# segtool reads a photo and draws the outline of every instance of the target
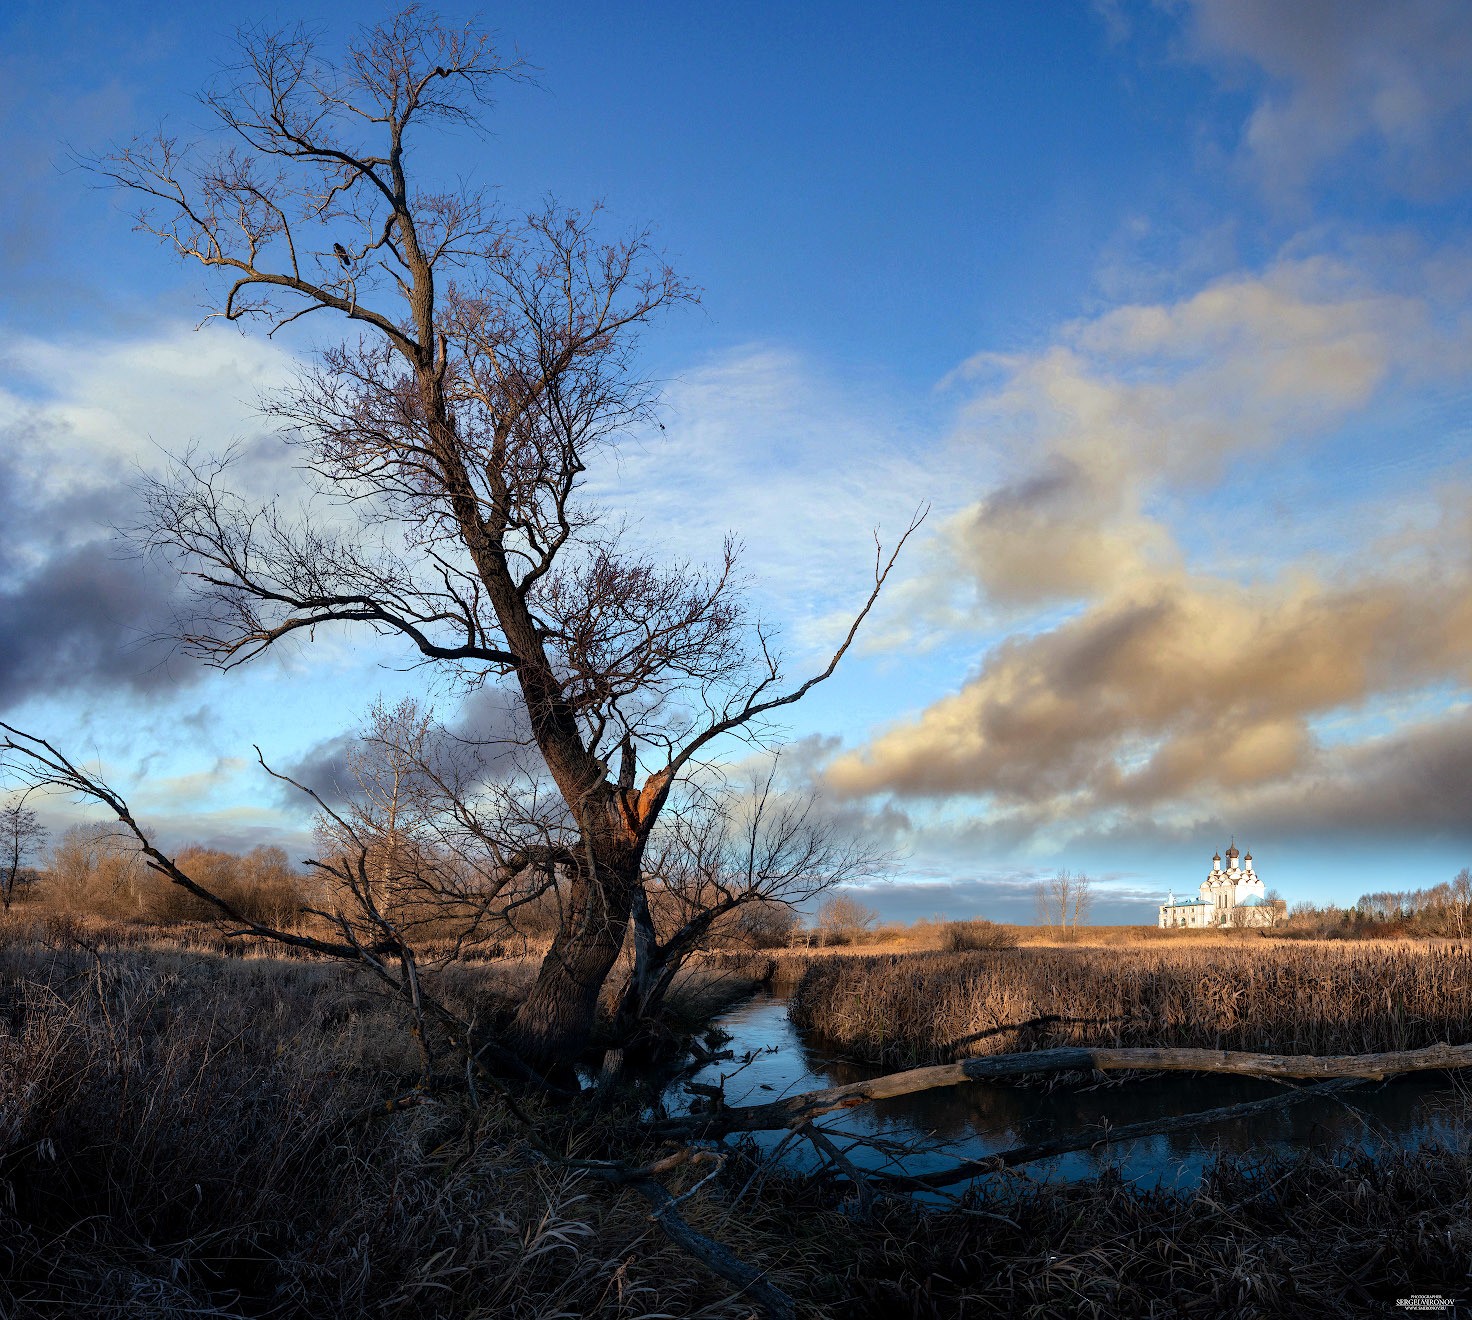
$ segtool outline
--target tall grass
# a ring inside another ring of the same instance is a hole
[[[1241,1320],[1294,1317],[1406,1316],[1394,1299],[1440,1291],[1465,1299],[1472,1231],[1465,1204],[1472,1166],[1466,1150],[1423,1150],[1336,1157],[1313,1151],[1293,1159],[1227,1160],[1213,1166],[1200,1186],[1188,1192],[1143,1192],[1110,1173],[1095,1183],[1020,1185],[1002,1201],[973,1200],[955,1212],[930,1212],[897,1201],[881,1202],[869,1220],[803,1210],[784,1217],[788,1233],[821,1246],[824,1270],[812,1280],[813,1313],[860,1320],[924,1317],[1000,1318],[1230,1317]]]
[[[0,1316],[403,1318],[749,1316],[752,1310],[665,1241],[633,1194],[580,1180],[537,1157],[491,1100],[471,1126],[452,1100],[366,1121],[362,1115],[418,1066],[394,1008],[354,976],[326,963],[148,947],[104,948],[93,928],[82,948],[57,929],[0,942]],[[756,1171],[738,1149],[722,1178],[681,1203],[682,1214],[756,1264],[774,1268],[807,1317],[1246,1314],[1365,1314],[1373,1291],[1459,1278],[1472,1247],[1465,1205],[1472,1165],[1464,1151],[1418,1151],[1339,1163],[1316,1154],[1294,1164],[1216,1168],[1197,1192],[1141,1194],[1118,1182],[1011,1189],[1004,1200],[937,1214],[896,1198],[857,1216],[827,1188]],[[515,992],[519,970],[458,968],[448,993],[469,998]],[[1049,950],[915,959],[935,970],[1006,965]],[[891,960],[811,958],[808,972],[869,967],[869,983]]]
[[[416,1055],[393,1007],[348,973],[316,962],[8,944],[0,957],[0,1314],[107,1317],[264,1316],[361,1317],[643,1315],[746,1312],[662,1239],[639,1199],[585,1182],[534,1156],[493,1103],[468,1127],[454,1099],[364,1121],[364,1114],[415,1072]]]
[[[1189,1046],[1288,1053],[1398,1050],[1472,1039],[1472,950],[1462,947],[1415,945],[1305,945],[1264,942],[1239,946],[1094,949],[1023,948],[1009,951],[811,959],[793,993],[789,1009],[796,1025],[872,1063],[899,1067],[1001,1051],[1068,1044]],[[1083,1023],[1058,1022],[1019,1033],[994,1029],[1046,1017],[1086,1019]]]

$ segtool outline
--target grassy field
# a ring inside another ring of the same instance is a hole
[[[1122,945],[1031,946],[990,952],[895,954],[808,958],[794,978],[790,1010],[796,1025],[858,1058],[896,1068],[982,1053],[1068,1044],[1189,1046],[1288,1053],[1344,1053],[1403,1049],[1472,1039],[1472,948],[1431,943],[1318,943],[1220,940]],[[996,1030],[1050,1016],[1076,1020],[1018,1032]]]
[[[173,946],[158,932],[92,923],[85,927],[0,926],[0,1314],[88,1316],[512,1316],[748,1314],[658,1233],[641,1198],[594,1185],[537,1155],[491,1097],[468,1124],[465,1102],[452,1096],[386,1116],[383,1100],[413,1084],[419,1060],[404,1017],[366,978],[347,968],[301,959],[219,953],[208,930],[181,933]],[[488,1012],[526,981],[531,964],[510,962],[456,969],[446,997]],[[719,972],[691,977],[683,999],[692,1017],[731,1001],[732,976]]]
[[[0,930],[0,1316],[193,1317],[749,1317],[752,1307],[662,1237],[641,1197],[582,1177],[535,1147],[492,1096],[476,1110],[454,1094],[393,1114],[382,1103],[415,1075],[416,1054],[400,1014],[353,971],[304,959],[223,953],[212,933],[9,923]],[[1111,1178],[1080,1186],[1032,1185],[1014,1175],[1002,1200],[977,1191],[952,1210],[925,1210],[902,1198],[883,1199],[863,1214],[825,1185],[791,1180],[737,1146],[719,1177],[697,1188],[698,1172],[672,1179],[687,1219],[732,1247],[799,1299],[802,1317],[1367,1314],[1409,1280],[1455,1280],[1472,1252],[1466,1207],[1472,1164],[1464,1150],[1421,1150],[1376,1162],[1315,1154],[1291,1163],[1222,1164],[1188,1194],[1141,1193]],[[1039,974],[1067,958],[1100,974],[1097,952],[1040,948],[1005,953],[807,960],[807,981],[868,990],[903,980],[883,969],[906,966],[913,993],[932,994],[931,978],[1033,961]],[[459,969],[448,995],[487,1012],[526,981],[526,963],[502,960]],[[588,1154],[619,1141],[639,1152],[636,1114],[566,1128],[562,1155]],[[729,1002],[737,977],[707,969],[692,977],[684,1001],[691,1022]],[[1370,969],[1398,968],[1395,987],[1438,985],[1428,968],[1466,975],[1463,961],[1403,953]],[[1143,950],[1133,957],[1179,959],[1210,950]]]
[[[933,952],[954,951],[958,936],[970,935],[980,943],[1010,947],[1090,947],[1237,946],[1275,940],[1281,932],[1230,928],[1166,929],[1143,925],[1082,925],[1073,930],[1043,925],[1025,925],[993,922],[982,919],[955,921],[929,919],[907,924],[887,924],[850,935],[840,943],[804,945],[786,950],[789,955],[847,955],[870,952]]]

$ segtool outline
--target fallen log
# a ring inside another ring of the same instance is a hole
[[[742,1296],[751,1300],[767,1320],[796,1320],[796,1303],[792,1297],[770,1281],[765,1274],[740,1258],[725,1245],[693,1228],[678,1212],[678,1201],[663,1185],[652,1179],[632,1180],[629,1185],[645,1197],[652,1207],[651,1218],[671,1241],[704,1264],[715,1274],[740,1288]]]
[[[826,1112],[958,1084],[1025,1075],[1077,1071],[1170,1071],[1224,1073],[1282,1079],[1358,1078],[1372,1080],[1414,1071],[1472,1068],[1472,1043],[1456,1046],[1440,1043],[1419,1050],[1336,1056],[1281,1055],[1188,1048],[1151,1048],[1070,1047],[978,1057],[954,1063],[914,1069],[744,1107],[728,1107],[667,1119],[656,1126],[660,1134],[710,1138],[732,1132],[794,1128]]]

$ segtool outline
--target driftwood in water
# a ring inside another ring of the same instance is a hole
[[[1310,1086],[1293,1088],[1276,1095],[1217,1108],[1076,1133],[999,1152],[978,1159],[961,1162],[947,1168],[914,1175],[878,1173],[862,1175],[870,1182],[886,1187],[914,1190],[934,1189],[1064,1154],[1165,1133],[1187,1131],[1214,1123],[1259,1116],[1264,1112],[1287,1108],[1307,1100],[1335,1095],[1362,1085],[1362,1078],[1341,1078]]]
[[[824,1113],[957,1084],[1024,1075],[1077,1071],[1160,1071],[1209,1072],[1283,1079],[1354,1078],[1372,1080],[1414,1071],[1472,1068],[1472,1044],[1453,1046],[1443,1043],[1417,1050],[1355,1055],[1317,1056],[1280,1055],[1187,1048],[1135,1048],[1069,1047],[989,1056],[884,1075],[861,1082],[804,1093],[760,1105],[726,1108],[670,1119],[659,1125],[660,1131],[688,1136],[714,1136],[732,1132],[794,1128]]]

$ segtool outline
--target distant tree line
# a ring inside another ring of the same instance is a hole
[[[1450,880],[1426,888],[1379,891],[1363,894],[1352,907],[1304,902],[1294,905],[1282,930],[1284,934],[1322,938],[1380,938],[1396,935],[1406,935],[1463,939],[1472,936],[1472,869],[1464,867]]]
[[[0,897],[7,911],[12,903],[106,920],[166,925],[217,921],[220,914],[211,905],[173,884],[148,866],[136,839],[109,823],[74,824],[45,849],[47,835],[29,812],[12,804],[0,817]],[[177,853],[176,860],[248,919],[280,928],[310,927],[329,898],[319,873],[293,864],[283,848],[264,844],[242,853],[192,844]],[[786,948],[805,924],[792,903],[759,896],[718,914],[704,935],[701,948]],[[705,892],[710,876],[692,876],[678,858],[666,858],[661,880],[649,887],[652,926],[666,942],[716,906]],[[491,943],[504,947],[543,943],[556,933],[566,897],[555,885],[529,894],[510,919],[488,933]],[[401,919],[417,920],[424,935],[454,937],[464,915],[453,912],[453,887],[440,883],[428,903],[424,893],[380,895]],[[808,924],[820,944],[852,943],[873,925],[877,914],[847,894],[836,895],[818,908]],[[409,869],[389,853],[406,848],[403,838],[379,839],[380,871],[393,861],[395,874]],[[419,856],[413,869],[416,875],[450,866],[454,858]]]
[[[147,866],[135,840],[110,823],[75,824],[59,836],[44,863],[33,870],[25,900],[78,915],[89,914],[112,920],[167,924],[215,920],[218,914],[207,903],[169,883]],[[261,845],[241,854],[192,844],[178,853],[178,861],[209,877],[211,887],[230,896],[231,903],[255,921],[297,925],[310,898],[306,876],[291,863],[284,848]]]

